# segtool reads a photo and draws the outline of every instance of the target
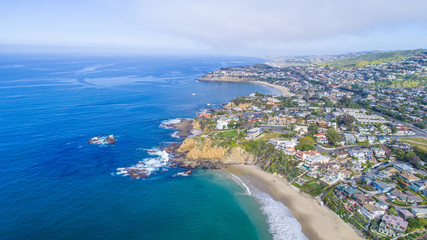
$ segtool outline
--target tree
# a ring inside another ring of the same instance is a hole
[[[329,128],[326,133],[326,136],[330,145],[336,145],[336,143],[342,140],[340,136],[335,129],[331,128]]]
[[[392,206],[391,206],[388,212],[390,215],[397,215],[397,213],[394,207]]]
[[[333,105],[332,101],[328,98],[326,97],[322,97],[322,99],[321,99],[325,104],[324,105],[325,107],[329,107],[333,106]]]
[[[405,158],[406,161],[408,161],[411,157],[416,155],[416,153],[414,152],[410,152],[406,153],[404,158]]]
[[[313,133],[313,135],[318,133],[318,128],[317,124],[310,124],[308,128],[309,131],[312,135]]]
[[[306,151],[311,150],[315,150],[314,146],[315,142],[312,137],[308,136],[304,137],[303,136],[300,140],[300,143],[294,148],[297,150]]]
[[[371,221],[371,228],[376,229],[378,228],[378,222],[374,219],[372,220]]]
[[[339,121],[339,123],[346,125],[348,129],[355,121],[355,118],[354,117],[347,114],[343,116],[342,116]]]
[[[419,220],[417,217],[416,218],[412,218],[408,219],[408,227],[412,229],[418,229],[422,227],[423,227],[423,225]]]
[[[417,156],[417,155],[413,155],[408,158],[409,163],[410,163],[415,166],[421,161],[420,157]]]

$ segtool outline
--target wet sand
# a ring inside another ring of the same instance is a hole
[[[262,171],[259,167],[245,164],[228,166],[227,170],[243,179],[246,182],[258,189],[270,195],[277,201],[279,201],[289,208],[294,216],[302,226],[302,231],[306,237],[312,240],[322,239],[327,240],[337,239],[344,240],[358,240],[362,239],[350,225],[346,223],[337,215],[325,206],[320,206],[319,201],[309,196],[292,189],[284,179],[269,173]]]
[[[274,88],[280,91],[282,97],[283,96],[292,96],[295,94],[290,93],[288,88],[281,86],[273,84],[267,82],[259,81],[253,81],[253,83],[267,86],[273,88]]]

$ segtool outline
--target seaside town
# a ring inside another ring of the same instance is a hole
[[[198,113],[193,122],[193,127],[202,131],[201,135],[186,139],[175,153],[185,153],[186,159],[218,159],[223,163],[232,163],[241,157],[246,164],[258,165],[263,170],[282,177],[296,190],[316,198],[320,204],[330,209],[367,239],[425,239],[427,235],[427,168],[427,132],[424,128],[427,118],[427,51],[412,51],[409,56],[389,56],[368,61],[359,61],[351,67],[340,60],[317,64],[284,66],[259,65],[221,69],[204,75],[201,80],[221,81],[222,76],[229,82],[229,77],[240,80],[261,80],[288,88],[292,94],[285,96],[275,96],[256,93],[236,98],[229,103],[217,109],[208,108]]]

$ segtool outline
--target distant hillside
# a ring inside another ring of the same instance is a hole
[[[320,63],[320,65],[333,67],[346,68],[362,67],[366,65],[377,64],[390,61],[396,61],[401,60],[408,57],[414,56],[427,51],[426,49],[418,49],[414,50],[407,50],[395,51],[377,52],[373,52],[369,53],[359,56],[330,61]]]

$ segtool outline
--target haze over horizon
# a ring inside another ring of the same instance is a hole
[[[163,53],[218,54],[255,56],[275,56],[321,54],[337,54],[358,51],[407,49],[424,48],[427,41],[427,1],[420,0],[396,1],[398,0],[350,1],[327,0],[319,2],[314,0],[290,1],[271,0],[267,1],[251,0],[213,1],[179,0],[160,0],[156,1],[136,0],[98,0],[61,2],[52,0],[30,1],[26,0],[18,1],[5,0],[0,3],[0,52],[52,52],[121,53],[148,54]]]

